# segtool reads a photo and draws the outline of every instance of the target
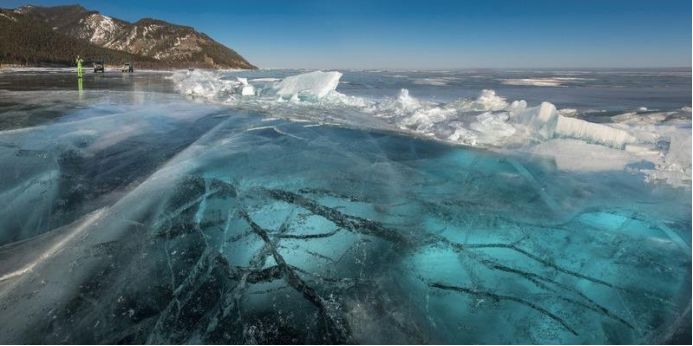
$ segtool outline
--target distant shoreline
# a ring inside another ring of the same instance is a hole
[[[272,67],[252,69],[220,68],[198,67],[155,67],[149,66],[138,68],[136,62],[134,65],[135,71],[170,72],[192,69],[196,70],[213,71],[264,71],[283,70],[312,71],[316,70],[329,71],[368,72],[420,72],[443,73],[466,71],[496,71],[537,72],[569,72],[573,71],[580,72],[623,71],[631,71],[635,72],[646,71],[660,71],[683,72],[693,73],[693,67],[594,67],[590,68],[586,67],[529,67],[467,68],[427,69],[413,68],[409,69],[401,68],[380,69],[370,68],[348,68],[344,67],[328,68],[324,67],[320,68],[294,67]],[[65,65],[47,64],[25,65],[20,64],[0,63],[0,71],[23,70],[63,70],[76,69],[75,65],[69,66]],[[121,65],[114,65],[106,64],[106,70],[120,70]],[[92,68],[90,63],[84,66],[86,72]]]
[[[77,66],[44,66],[8,64],[0,64],[0,72],[27,71],[44,71],[67,72],[71,72],[76,71]],[[154,68],[150,67],[142,68],[138,68],[135,64],[134,68],[134,72],[144,72],[167,73],[171,73],[177,71],[184,71],[189,69],[183,68]],[[193,68],[194,70],[217,71],[255,71],[257,70],[245,69],[234,69],[220,68],[216,69],[210,68]],[[105,65],[105,72],[116,72],[121,73],[121,65]],[[88,65],[83,68],[88,73],[94,68]]]
[[[0,63],[0,70],[7,69],[14,69],[18,68],[25,69],[33,68],[40,69],[63,69],[76,68],[76,65],[46,64],[29,65]],[[114,65],[106,64],[104,68],[111,69],[119,68],[123,65]],[[171,68],[163,68],[152,67],[148,66],[147,69],[156,70],[171,70]],[[83,66],[85,70],[92,68],[92,64],[85,64]]]

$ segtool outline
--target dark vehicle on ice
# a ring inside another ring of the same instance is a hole
[[[104,73],[104,65],[103,61],[97,61],[94,61],[93,65],[94,73],[95,73],[99,72]]]
[[[121,72],[125,72],[132,73],[134,71],[132,63],[126,63],[122,66],[121,71]]]

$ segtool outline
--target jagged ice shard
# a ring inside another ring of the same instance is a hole
[[[467,75],[366,72],[313,72],[302,75],[292,71],[216,73],[197,71],[175,73],[170,77],[143,74],[126,81],[105,79],[110,91],[40,90],[52,78],[11,72],[2,77],[38,90],[0,90],[0,163],[0,320],[0,343],[659,343],[676,341],[691,320],[690,110],[617,114],[597,121],[572,116],[550,103],[537,101],[526,85],[528,101],[507,101],[501,94],[518,90],[504,81],[535,76],[488,76],[494,90],[465,90]],[[468,97],[445,99],[417,97],[447,86]]]

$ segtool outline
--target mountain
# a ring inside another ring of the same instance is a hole
[[[152,58],[136,55],[121,51],[99,47],[86,41],[74,38],[55,31],[44,23],[23,15],[18,14],[11,10],[0,9],[0,64],[13,64],[29,66],[73,66],[77,54],[89,60],[102,59],[110,64],[120,64],[131,61],[137,64],[136,66],[151,68],[164,67],[161,62]]]
[[[105,60],[107,64],[119,64],[130,60],[140,67],[162,67],[185,68],[190,67],[213,68],[235,68],[252,69],[256,68],[237,53],[191,27],[178,25],[155,19],[145,18],[133,23],[103,15],[96,11],[90,11],[78,5],[50,7],[26,6],[15,9],[0,9],[0,63],[14,63],[32,65],[60,65],[71,64],[78,54],[90,60]]]

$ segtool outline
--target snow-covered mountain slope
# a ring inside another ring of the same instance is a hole
[[[49,27],[55,32],[84,41],[96,46],[126,52],[130,54],[151,58],[165,67],[194,67],[251,69],[256,68],[237,53],[191,27],[177,25],[155,19],[147,18],[131,23],[102,14],[96,11],[90,11],[78,5],[49,7],[25,6],[9,11],[4,11],[7,16],[6,20],[15,16],[31,19],[26,23],[40,23]]]

